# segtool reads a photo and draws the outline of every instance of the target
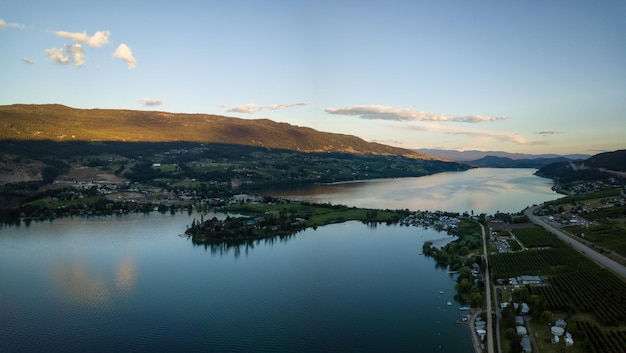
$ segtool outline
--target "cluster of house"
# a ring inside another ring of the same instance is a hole
[[[576,209],[569,211],[557,212],[554,206],[552,210],[553,215],[547,215],[544,220],[557,223],[564,225],[576,225],[587,226],[590,222],[580,215],[581,212],[593,212],[603,208],[608,208],[626,205],[626,197],[619,196],[605,199],[602,204],[596,207],[592,207],[584,203],[577,206]]]
[[[520,344],[521,346],[522,352],[528,353],[532,351],[530,340],[527,329],[525,326],[525,320],[520,316],[516,316],[515,319],[516,328],[516,332],[518,336],[521,336]]]
[[[621,187],[621,181],[617,178],[609,178],[611,179],[604,180],[590,181],[577,184],[569,187],[568,190],[571,194],[580,194],[599,191],[614,188]]]
[[[502,236],[504,235],[497,233],[499,232],[492,232],[493,239],[495,239],[495,244],[497,248],[499,253],[507,253],[511,247],[510,242],[515,242],[517,241],[509,232],[509,236]]]
[[[507,280],[503,279],[496,279],[496,283],[499,285],[508,285],[512,286],[539,285],[543,284],[543,280],[540,276],[528,275],[523,275],[516,277],[512,277]]]
[[[558,343],[562,340],[564,341],[566,346],[569,347],[573,345],[574,341],[570,333],[565,331],[567,324],[565,320],[559,319],[554,323],[550,330],[552,336],[551,341],[553,343]],[[515,317],[517,335],[521,337],[520,343],[522,352],[528,353],[532,351],[530,340],[527,329],[525,326],[525,320],[520,315]]]
[[[420,226],[427,227],[434,227],[440,229],[449,231],[455,229],[459,226],[460,221],[459,217],[452,216],[439,211],[416,211],[404,218],[401,222],[402,225]]]
[[[486,334],[487,333],[485,328],[486,326],[486,322],[482,320],[481,316],[477,316],[474,322],[474,326],[476,333],[482,342],[483,341],[484,341]]]
[[[573,339],[570,333],[565,330],[567,325],[566,321],[562,319],[558,319],[555,323],[550,330],[552,336],[551,343],[558,343],[562,340],[564,340],[566,346],[568,347],[573,345],[574,343]]]

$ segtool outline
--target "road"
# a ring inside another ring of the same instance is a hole
[[[486,337],[487,339],[487,353],[495,353],[494,348],[494,335],[492,315],[491,290],[491,283],[489,275],[488,257],[487,246],[487,242],[484,225],[480,224],[482,232],[483,242],[483,248],[485,267],[485,287],[486,298],[487,323],[486,327],[488,330]]]
[[[533,206],[525,210],[525,213],[531,222],[542,227],[548,231],[558,236],[560,239],[569,244],[574,248],[586,255],[601,266],[603,266],[611,270],[619,276],[626,279],[626,267],[611,259],[605,256],[554,227],[540,217],[534,215],[534,210],[539,206]]]

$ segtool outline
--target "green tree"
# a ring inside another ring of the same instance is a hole
[[[476,292],[472,291],[470,298],[470,303],[472,307],[481,307],[483,303],[483,296],[480,292]],[[478,287],[473,287],[476,288]]]
[[[546,310],[542,312],[540,316],[540,321],[543,323],[552,323],[553,321],[553,314],[551,311],[547,310]]]
[[[518,289],[514,291],[513,291],[512,295],[513,297],[513,301],[518,303],[522,302],[526,302],[528,301],[530,297],[530,293],[527,287],[522,287]]]

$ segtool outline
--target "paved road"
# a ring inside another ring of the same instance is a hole
[[[485,284],[487,320],[487,323],[486,327],[488,331],[486,336],[487,338],[487,353],[495,353],[494,348],[494,338],[492,314],[491,293],[491,283],[489,275],[487,244],[484,225],[480,224],[482,232],[483,242],[483,246],[485,266]]]
[[[540,217],[534,215],[533,212],[539,206],[533,206],[525,210],[525,213],[531,222],[542,227],[548,231],[556,235],[561,239],[572,246],[574,248],[582,252],[598,264],[611,270],[619,276],[626,279],[626,267],[611,259],[605,256],[561,231],[549,224]]]

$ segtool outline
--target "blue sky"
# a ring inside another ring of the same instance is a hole
[[[626,4],[623,0],[575,1],[191,1],[51,1],[3,0],[0,4],[0,104],[31,103],[57,103],[79,108],[117,108],[215,114],[250,119],[269,119],[331,132],[355,135],[367,140],[408,148],[472,149],[532,153],[593,153],[626,148]]]

